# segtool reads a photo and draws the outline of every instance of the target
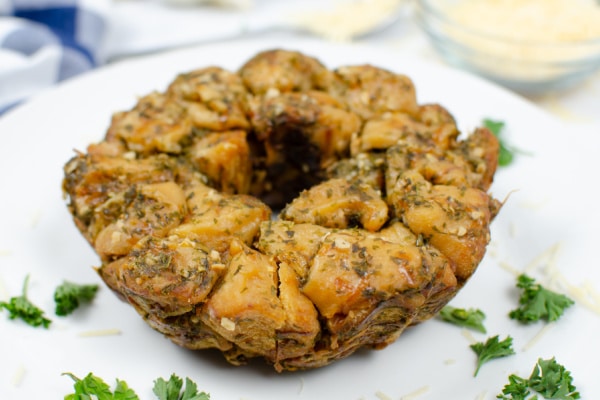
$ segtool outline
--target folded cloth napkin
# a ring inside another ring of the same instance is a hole
[[[103,0],[0,0],[0,114],[32,95],[61,81],[89,70],[104,62],[103,43],[107,28]]]
[[[350,0],[288,0],[284,2],[275,0],[27,0],[0,0],[0,115],[31,96],[64,80],[106,63],[118,61],[132,56],[161,51],[181,46],[234,38],[253,33],[266,32],[289,25],[290,17],[303,10],[316,10],[327,5]]]

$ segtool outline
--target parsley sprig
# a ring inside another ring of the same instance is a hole
[[[546,360],[539,358],[529,378],[523,378],[513,374],[509,375],[509,383],[504,386],[502,393],[497,396],[498,399],[507,400],[537,400],[539,395],[545,399],[566,400],[573,400],[581,398],[575,387],[572,383],[573,380],[570,372],[562,365],[556,362],[555,358]]]
[[[573,300],[562,294],[547,289],[526,274],[521,274],[517,279],[517,287],[523,289],[523,291],[519,300],[520,307],[514,310],[509,313],[510,318],[517,320],[523,323],[532,323],[540,320],[545,320],[549,322],[555,321],[563,315],[565,309],[574,304]]]
[[[55,306],[55,313],[59,316],[65,316],[70,314],[79,307],[81,303],[86,303],[92,301],[95,296],[98,289],[98,285],[77,284],[72,282],[64,281],[61,285],[56,288],[54,294]]]
[[[30,301],[27,296],[27,292],[29,280],[29,275],[27,275],[24,282],[21,296],[12,297],[8,302],[0,302],[0,309],[5,308],[9,313],[9,318],[12,319],[20,318],[29,325],[36,327],[42,326],[47,329],[52,321],[44,316],[44,311],[39,308]]]
[[[93,399],[102,400],[140,400],[139,396],[130,388],[125,381],[116,379],[116,385],[114,390],[102,379],[90,373],[81,379],[70,373],[63,373],[74,380],[74,393],[65,396],[64,400],[89,400]],[[156,395],[158,400],[210,400],[210,395],[204,392],[198,392],[197,386],[193,381],[186,377],[185,386],[183,390],[183,380],[173,373],[167,382],[162,378],[158,378],[154,383],[153,393]]]
[[[116,381],[116,386],[114,390],[111,390],[110,386],[101,379],[90,373],[82,379],[77,377],[71,373],[62,373],[74,379],[74,388],[75,392],[64,397],[64,400],[89,400],[96,398],[99,400],[139,400],[139,398],[135,392],[128,387],[127,383],[118,379]]]
[[[505,139],[502,134],[505,126],[505,123],[501,121],[497,121],[489,119],[484,119],[483,122],[484,126],[488,128],[494,135],[498,139],[500,147],[499,153],[498,164],[501,166],[506,166],[512,163],[515,154],[518,150],[512,147],[507,144]]]
[[[156,379],[153,391],[157,396],[159,400],[209,400],[210,398],[209,394],[202,392],[198,393],[197,386],[193,381],[186,377],[185,386],[185,390],[181,393],[183,385],[183,380],[174,374],[172,374],[168,382],[162,378]]]
[[[447,305],[440,311],[439,315],[442,320],[456,325],[472,329],[482,333],[486,333],[486,329],[482,322],[485,318],[485,314],[481,310],[472,308],[468,309],[458,308]]]
[[[485,343],[481,342],[475,343],[470,346],[473,351],[477,354],[478,358],[477,363],[477,367],[473,375],[476,377],[482,365],[487,362],[494,359],[504,357],[515,354],[515,353],[512,347],[512,337],[508,336],[503,340],[501,342],[498,335],[486,339],[488,340]]]

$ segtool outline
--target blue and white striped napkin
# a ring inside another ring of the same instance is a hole
[[[107,28],[102,6],[103,0],[0,0],[0,114],[32,95],[61,81],[89,70],[104,62],[103,42]]]

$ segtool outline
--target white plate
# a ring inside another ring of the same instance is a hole
[[[27,103],[0,120],[0,191],[0,299],[19,294],[25,275],[30,274],[29,297],[54,320],[49,330],[32,328],[19,321],[8,320],[6,311],[0,312],[0,399],[61,398],[72,391],[72,380],[60,374],[68,371],[83,378],[89,371],[113,384],[116,378],[126,380],[142,399],[154,398],[151,391],[154,379],[175,374],[192,379],[215,400],[322,399],[397,399],[425,388],[423,399],[494,399],[513,372],[528,377],[537,359],[554,357],[573,372],[574,382],[585,399],[600,393],[600,382],[595,365],[599,350],[600,317],[578,302],[532,348],[522,350],[544,325],[521,326],[506,316],[516,306],[519,293],[514,287],[515,277],[501,265],[524,269],[557,243],[560,248],[548,263],[561,271],[573,285],[590,282],[598,287],[600,276],[596,252],[600,219],[594,194],[600,136],[589,137],[561,124],[525,101],[479,79],[454,70],[426,64],[402,54],[383,49],[335,45],[312,41],[262,41],[232,42],[188,49],[113,65],[67,83]],[[277,374],[259,360],[243,367],[230,367],[216,351],[184,351],[148,327],[131,307],[121,302],[104,286],[92,268],[99,261],[75,228],[61,196],[62,167],[76,149],[84,149],[89,142],[101,140],[112,112],[132,106],[136,96],[164,88],[177,73],[212,64],[234,69],[260,49],[275,47],[297,49],[318,57],[330,67],[347,64],[370,63],[410,75],[416,83],[419,102],[440,102],[452,112],[466,132],[488,117],[506,121],[509,142],[533,155],[518,157],[513,165],[499,170],[492,191],[499,199],[511,195],[494,223],[489,251],[474,277],[451,304],[460,307],[478,307],[487,314],[488,335],[473,333],[478,342],[494,335],[512,335],[517,355],[488,362],[474,379],[475,357],[461,329],[435,319],[408,330],[398,341],[382,351],[362,351],[330,366],[312,371]],[[101,283],[101,290],[93,304],[63,318],[53,316],[53,289],[65,279],[81,283]],[[121,335],[83,338],[82,332],[117,328]],[[535,264],[531,274],[543,278]]]

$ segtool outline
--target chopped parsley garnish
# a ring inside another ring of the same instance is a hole
[[[90,373],[85,377],[81,379],[70,373],[62,374],[69,376],[74,380],[74,393],[65,396],[64,400],[88,400],[92,399],[103,400],[140,400],[139,396],[131,389],[128,387],[127,382],[117,379],[114,391],[100,378]],[[198,392],[196,384],[187,377],[185,381],[185,387],[182,392],[183,384],[183,380],[173,373],[167,382],[162,378],[157,379],[154,383],[153,393],[156,395],[158,400],[210,400],[210,395],[204,392]]]
[[[529,378],[523,378],[513,374],[509,375],[509,383],[505,385],[501,394],[497,395],[497,399],[508,400],[538,400],[538,395],[545,399],[566,400],[573,400],[581,398],[575,387],[572,383],[572,377],[570,372],[565,369],[565,367],[557,363],[554,358],[547,360],[539,358]]]
[[[545,288],[541,285],[535,282],[535,280],[525,274],[521,274],[517,279],[517,287],[524,290],[519,300],[520,307],[514,310],[509,313],[510,318],[517,320],[523,323],[529,323],[538,321],[541,319],[550,322],[555,321],[564,314],[564,310],[574,304],[574,301],[562,294],[560,294]]]
[[[478,356],[477,367],[473,375],[476,376],[483,364],[493,359],[504,357],[515,354],[515,353],[512,347],[512,337],[508,336],[503,341],[499,341],[498,335],[487,339],[485,343],[481,342],[475,343],[470,346],[477,355]]]
[[[98,285],[81,285],[65,281],[61,285],[57,287],[54,293],[55,306],[55,313],[59,316],[65,316],[71,314],[82,303],[91,301],[95,296],[98,289]]]
[[[204,392],[197,392],[197,386],[193,381],[186,377],[184,392],[180,392],[183,386],[183,380],[178,377],[173,373],[168,381],[166,381],[162,378],[156,379],[153,391],[157,396],[159,400],[210,400],[210,395]]]
[[[457,325],[473,329],[482,333],[486,333],[486,329],[483,324],[483,320],[485,319],[485,315],[480,309],[463,309],[450,306],[446,306],[440,311],[439,315],[442,320]]]
[[[0,302],[0,309],[5,308],[9,313],[9,318],[14,319],[19,318],[28,324],[35,327],[42,326],[47,329],[52,321],[44,317],[44,312],[30,301],[27,296],[27,291],[29,279],[29,275],[27,275],[24,282],[21,296],[12,297],[8,302]]]
[[[502,135],[502,132],[505,126],[505,123],[501,121],[497,121],[489,119],[484,119],[483,122],[484,126],[488,128],[494,135],[498,139],[500,147],[498,162],[499,166],[506,166],[512,163],[514,155],[517,150],[507,145]]]
[[[85,377],[81,379],[70,373],[64,373],[63,375],[69,376],[75,381],[74,388],[75,392],[64,397],[64,400],[89,400],[93,399],[104,400],[140,400],[138,396],[133,390],[129,388],[126,382],[117,379],[114,391],[102,379],[97,377],[90,373]]]

